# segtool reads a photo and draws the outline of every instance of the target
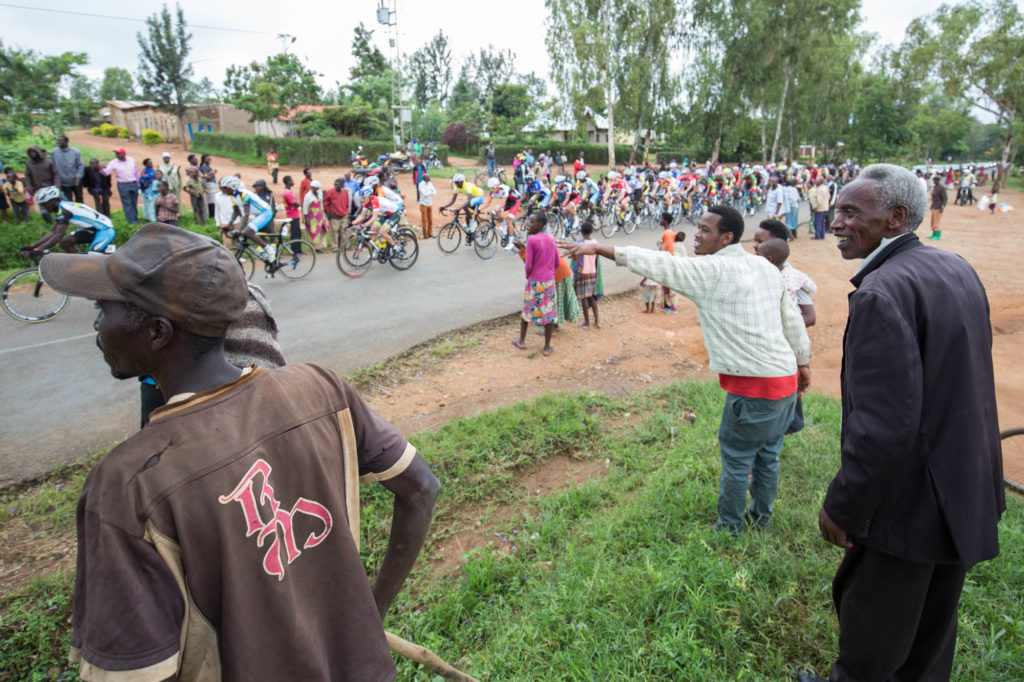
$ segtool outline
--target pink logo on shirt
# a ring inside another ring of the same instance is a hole
[[[263,559],[263,570],[283,581],[286,566],[281,561],[281,548],[286,554],[286,564],[290,564],[301,554],[301,550],[315,547],[325,540],[330,533],[333,525],[333,518],[328,509],[317,502],[300,497],[289,511],[282,510],[268,479],[273,468],[264,459],[258,459],[230,494],[218,498],[221,504],[237,502],[241,505],[247,527],[246,537],[257,534],[257,546],[262,547],[269,536],[273,538]],[[321,533],[309,533],[301,549],[297,546],[293,524],[297,512],[319,519],[325,525]],[[270,520],[264,521],[259,509],[259,504],[269,504],[271,515]],[[262,483],[256,484],[257,474],[262,476]]]

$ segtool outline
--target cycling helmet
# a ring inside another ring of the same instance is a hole
[[[452,176],[452,182],[455,184],[459,184],[465,182],[466,179],[464,174],[459,173]]]
[[[620,177],[620,173],[614,170],[610,170],[607,176],[609,180],[615,180],[619,178]]]
[[[587,178],[587,172],[583,170],[581,170],[576,173],[576,177],[578,180],[582,180]]]
[[[492,177],[487,180],[487,186],[489,190],[494,190],[500,183],[497,177]]]
[[[34,201],[37,205],[41,205],[53,200],[61,198],[61,191],[55,186],[49,186],[39,189],[33,196]]]
[[[364,179],[363,184],[364,187],[375,188],[379,183],[379,176],[369,176]]]
[[[554,179],[554,183],[557,184],[561,184],[565,182],[566,182],[566,176],[562,175],[557,175]]]
[[[671,161],[669,165],[669,168],[672,169],[676,169],[678,166],[677,162],[673,161]]]
[[[668,179],[671,175],[666,171],[662,171],[658,173],[658,178],[662,180]]]
[[[374,193],[374,188],[369,186],[364,186],[360,188],[358,192],[361,197],[365,197],[369,196]]]
[[[220,187],[225,188],[225,187],[236,191],[241,188],[241,183],[238,177],[231,175],[233,176],[227,176],[222,178],[219,183]]]

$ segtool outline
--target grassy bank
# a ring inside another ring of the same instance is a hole
[[[427,647],[480,680],[785,680],[796,663],[811,664],[824,671],[835,652],[837,631],[830,598],[830,581],[842,554],[819,538],[815,519],[825,486],[837,466],[838,403],[811,395],[806,402],[807,429],[787,440],[773,528],[735,541],[708,529],[715,516],[719,459],[715,440],[722,393],[713,383],[690,383],[614,398],[601,394],[551,395],[453,422],[411,438],[444,485],[429,543],[387,622],[388,629]],[[1024,505],[1014,497],[1001,525],[1003,555],[972,570],[964,591],[954,680],[1024,679],[1024,602]],[[0,680],[63,676],[67,628],[70,575],[59,572],[0,599]],[[56,478],[1,502],[0,528],[25,514],[41,525],[52,514],[62,529],[79,481],[74,470],[56,495]],[[385,549],[390,521],[390,496],[378,485],[363,488],[362,535],[366,565],[376,567]],[[569,470],[590,472],[581,485],[536,484],[537,473]],[[403,660],[400,680],[429,680],[433,677]],[[459,547],[472,547],[460,569],[443,571],[438,563],[460,555]],[[51,502],[30,507],[27,499],[44,489]]]

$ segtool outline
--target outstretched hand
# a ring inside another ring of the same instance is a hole
[[[558,248],[562,250],[567,257],[575,257],[583,255],[593,255],[597,253],[597,244],[589,244],[584,242],[580,242],[565,240],[556,240]]]

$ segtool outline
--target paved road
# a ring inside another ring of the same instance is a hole
[[[485,262],[464,246],[455,254],[445,256],[436,248],[436,240],[422,241],[419,260],[411,270],[402,273],[376,262],[362,278],[350,281],[339,273],[333,260],[322,255],[314,271],[304,280],[291,282],[279,279],[258,281],[270,297],[280,329],[280,341],[288,361],[313,361],[343,373],[384,359],[445,332],[518,311],[521,304],[522,261],[511,252],[500,252]],[[136,381],[114,381],[95,344],[93,303],[75,298],[63,314],[50,322],[34,325],[20,324],[0,314],[0,404],[7,406],[0,421],[0,487],[39,476],[58,466],[108,447],[138,428],[139,394]],[[622,268],[608,267],[603,270],[606,293],[615,293],[638,286],[638,278]],[[659,235],[645,228],[630,235],[616,235],[611,242],[654,247]],[[747,238],[751,235],[758,219],[748,219]],[[692,225],[681,226],[692,239]]]

